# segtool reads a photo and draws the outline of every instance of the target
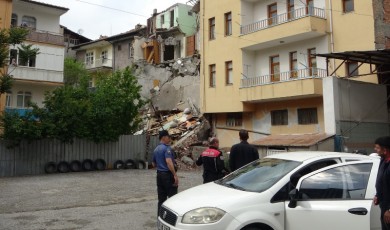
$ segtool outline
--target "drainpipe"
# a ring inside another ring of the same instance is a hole
[[[205,8],[206,0],[203,0],[202,21],[203,25],[202,36],[203,43],[201,48],[202,50],[202,58],[203,60],[201,64],[203,67],[202,73],[204,78],[203,91],[203,108],[206,108],[206,99],[205,95],[206,89],[206,83],[205,67],[206,69],[205,62],[205,47],[204,49],[205,43]],[[202,3],[202,0],[201,1]]]
[[[329,8],[330,14],[329,12],[330,27],[330,31],[331,47],[331,52],[333,53],[335,51],[334,48],[334,44],[333,27],[333,19],[332,14],[333,10],[332,5],[332,0],[329,0]],[[333,59],[333,72],[335,67],[336,66],[335,59]]]

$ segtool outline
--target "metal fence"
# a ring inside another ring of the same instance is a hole
[[[15,148],[7,148],[5,141],[0,143],[0,177],[43,174],[44,173],[44,167],[46,163],[52,161],[57,163],[61,161],[65,161],[69,162],[75,160],[82,161],[86,159],[96,160],[97,159],[104,159],[109,167],[117,160],[121,160],[125,161],[129,159],[136,160],[142,160],[146,162],[150,162],[151,153],[158,143],[158,137],[154,136],[139,135],[135,136],[131,135],[120,136],[120,139],[116,142],[97,144],[93,142],[82,140],[76,140],[71,144],[66,144],[56,140],[46,139],[48,140],[35,141],[30,143],[22,141],[21,145]],[[149,145],[146,144],[148,140]]]

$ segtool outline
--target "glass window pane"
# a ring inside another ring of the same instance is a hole
[[[24,100],[23,102],[24,98],[24,95],[22,95],[18,94],[17,97],[17,107],[22,108],[24,107]]]
[[[364,199],[369,178],[372,166],[372,163],[357,164],[342,166],[324,171],[316,174],[303,180],[299,190],[303,199]]]

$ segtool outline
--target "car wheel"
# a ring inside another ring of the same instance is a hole
[[[82,165],[80,161],[76,160],[72,161],[70,163],[70,170],[73,172],[78,172],[82,171]]]
[[[46,173],[48,173],[49,174],[57,172],[57,166],[55,162],[47,162],[44,167],[45,174]]]
[[[96,159],[94,163],[94,168],[97,170],[105,170],[106,168],[106,164],[105,160],[101,159]]]
[[[59,162],[57,168],[60,173],[68,173],[70,171],[70,167],[68,162],[64,161],[60,161],[62,162]]]
[[[85,159],[82,163],[82,167],[84,171],[92,171],[93,169],[93,161],[90,159]]]
[[[133,159],[129,159],[125,161],[125,169],[134,169],[136,168],[136,164],[135,161],[131,160]]]
[[[124,169],[125,165],[125,164],[122,160],[118,160],[114,162],[113,169]]]

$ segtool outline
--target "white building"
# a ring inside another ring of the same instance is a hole
[[[28,61],[23,61],[20,57],[20,45],[10,47],[10,63],[8,72],[15,80],[11,91],[7,92],[6,105],[7,110],[17,109],[22,115],[28,108],[28,102],[30,101],[38,104],[38,106],[42,106],[45,92],[52,90],[59,86],[63,85],[64,55],[65,54],[64,39],[60,29],[60,16],[67,12],[67,8],[52,5],[29,0],[14,0],[11,26],[21,26],[29,29],[29,34],[24,42],[27,45],[32,45],[32,48],[38,48],[39,52],[35,57],[31,57]]]

